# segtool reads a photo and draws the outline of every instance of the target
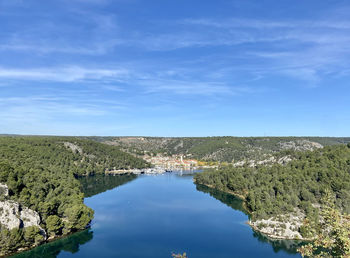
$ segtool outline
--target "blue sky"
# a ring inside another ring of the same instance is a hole
[[[350,122],[350,1],[312,0],[236,0],[190,0],[0,0],[0,133],[75,135],[136,135],[159,136],[207,136],[222,135],[245,136],[286,136],[290,135],[349,136]]]

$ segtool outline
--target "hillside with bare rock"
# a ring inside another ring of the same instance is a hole
[[[226,162],[233,163],[247,159],[258,161],[269,159],[280,151],[305,151],[318,149],[324,146],[346,143],[350,142],[350,138],[313,137],[176,137],[174,138],[166,137],[101,137],[96,139],[106,144],[120,147],[123,150],[141,157],[145,155],[155,155],[159,154],[164,156],[181,155],[188,158],[192,158],[204,161]]]

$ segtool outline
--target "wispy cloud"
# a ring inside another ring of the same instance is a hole
[[[98,119],[108,116],[116,116],[125,111],[125,106],[115,101],[109,101],[105,99],[87,99],[83,96],[79,96],[74,94],[69,94],[69,96],[64,96],[64,93],[58,93],[57,96],[53,95],[31,95],[19,97],[4,97],[0,98],[0,102],[1,132],[14,132],[12,133],[22,132],[40,134],[46,134],[49,132],[59,134],[64,134],[69,131],[72,135],[93,134],[93,129],[97,125],[86,123],[82,129],[81,122],[87,119],[91,120]],[[110,133],[114,130],[118,130],[123,127],[121,126],[107,126],[102,129]]]
[[[239,55],[246,62],[244,69],[248,77],[259,72],[258,78],[277,74],[297,79],[315,85],[322,81],[323,77],[331,73],[344,75],[343,70],[349,70],[350,46],[350,23],[345,15],[339,16],[334,13],[325,19],[312,20],[302,19],[277,19],[217,18],[186,19],[169,21],[164,25],[157,23],[157,30],[148,30],[130,29],[120,24],[117,15],[95,12],[91,9],[76,8],[74,6],[64,12],[68,20],[74,21],[74,26],[69,22],[63,22],[59,27],[51,21],[32,26],[28,33],[26,30],[7,33],[0,41],[0,53],[9,51],[45,55],[67,54],[69,56],[79,55],[108,57],[111,53],[123,52],[126,47],[131,51],[158,52],[157,55],[167,52],[191,49],[215,48],[218,53],[212,52],[208,62],[221,62],[221,67],[213,68],[211,64],[206,64],[199,62],[203,55],[194,59],[197,63],[188,69],[197,69],[196,65],[207,67],[212,75],[219,75],[223,67],[237,69],[231,60]],[[125,80],[129,83],[132,79],[127,77],[128,71],[99,68],[95,69],[82,68],[77,64],[70,67],[66,65],[54,71],[50,69],[32,69],[28,70],[0,68],[0,78],[15,78],[23,80],[41,80],[68,82],[87,80],[112,79],[112,81]],[[171,91],[178,94],[191,93],[189,84],[196,88],[200,87],[193,78],[190,82],[181,83],[172,81],[175,76],[170,76],[165,79],[170,81],[165,85],[153,82],[159,86],[159,91]],[[211,85],[202,91],[206,94],[215,94],[210,88],[216,88],[218,92],[232,91],[225,81],[218,77],[214,82],[206,81],[198,84]],[[133,74],[136,80],[148,72],[141,68]],[[109,1],[102,2],[91,0],[87,4],[98,4],[107,5]],[[120,90],[121,88],[116,85],[109,90]],[[130,66],[134,65],[133,60],[135,56],[131,55]],[[84,35],[81,39],[74,36],[80,34]],[[149,92],[156,92],[154,85]],[[170,71],[179,67],[170,67]],[[183,62],[189,61],[185,56]],[[233,82],[234,86],[241,83]],[[54,35],[60,35],[57,40]],[[88,26],[89,30],[85,31]]]
[[[123,45],[122,41],[114,39],[116,40],[112,40],[101,42],[95,42],[90,45],[68,45],[56,44],[49,42],[31,42],[33,43],[27,42],[11,42],[3,44],[0,44],[0,51],[8,51],[27,52],[45,54],[58,53],[69,54],[90,55],[94,56],[99,55],[103,55],[107,53],[112,49],[113,49],[118,45]]]
[[[75,4],[71,3],[79,0],[75,0],[66,5],[58,5],[58,9],[62,9],[59,16],[54,10],[52,13],[38,12],[34,17],[23,13],[20,20],[16,12],[4,12],[0,13],[0,18],[6,19],[9,29],[3,32],[0,42],[0,52],[7,51],[46,55],[58,53],[56,54],[97,55],[103,55],[113,50],[116,46],[125,44],[118,34],[119,30],[115,15],[111,14],[102,14],[91,10],[91,8],[81,8],[81,3]],[[90,3],[105,4],[110,1],[99,1],[89,0],[87,1],[79,1],[89,5]],[[22,8],[25,7],[29,9],[25,4],[18,2]],[[16,1],[13,1],[12,5],[16,5]]]
[[[242,31],[233,31],[227,32],[214,30],[216,31],[208,31],[205,33],[197,33],[181,32],[169,34],[147,35],[139,39],[132,39],[124,42],[131,46],[144,48],[144,49],[152,51],[169,51],[188,48],[215,47],[221,46],[224,47],[230,47],[244,44],[255,43],[270,43],[293,39],[295,38],[286,34],[276,35],[256,35]]]
[[[211,112],[226,118],[237,110],[253,110],[257,104],[260,110],[277,110],[273,105],[281,101],[288,102],[289,98],[284,98],[285,91],[294,96],[300,93],[302,97],[284,105],[306,101],[305,107],[312,104],[316,109],[321,106],[309,96],[316,90],[325,95],[337,95],[331,87],[326,88],[326,83],[335,79],[337,90],[343,89],[350,74],[350,25],[348,4],[337,5],[323,4],[310,15],[310,6],[315,6],[316,0],[300,5],[303,11],[277,9],[282,5],[241,0],[234,4],[236,12],[216,12],[221,8],[232,7],[231,3],[208,3],[198,8],[193,2],[187,6],[196,9],[196,16],[187,16],[192,12],[175,9],[171,16],[164,15],[170,5],[151,1],[125,0],[60,0],[46,1],[0,0],[0,22],[2,26],[0,41],[0,104],[1,130],[9,132],[17,131],[36,132],[64,131],[71,134],[70,127],[78,129],[83,127],[93,131],[97,123],[111,131],[131,125],[138,129],[141,120],[153,135],[154,125],[162,121],[192,121],[194,116]],[[249,120],[259,120],[257,112],[236,112],[236,117],[243,116],[238,122],[245,123]],[[181,115],[189,109],[187,117]],[[304,109],[297,117],[303,117]],[[158,133],[166,127],[158,127]],[[51,129],[57,125],[60,129]]]
[[[87,80],[96,80],[111,79],[115,80],[128,76],[129,71],[124,69],[93,69],[76,66],[67,66],[69,67],[57,68],[51,68],[23,69],[0,68],[0,78],[12,80],[29,80],[44,81],[67,82],[75,82]]]
[[[26,97],[18,97],[0,98],[0,105],[2,108],[2,117],[9,119],[17,119],[17,117],[25,117],[33,119],[35,118],[39,120],[43,118],[53,118],[58,116],[56,115],[63,116],[69,114],[69,116],[99,116],[107,114],[107,110],[103,109],[100,103],[77,100],[77,99],[49,96],[28,96]]]
[[[161,70],[154,72],[139,70],[117,69],[94,69],[72,66],[62,68],[60,67],[29,69],[16,69],[0,68],[0,79],[9,81],[7,85],[11,85],[10,81],[31,81],[69,83],[79,83],[81,82],[88,83],[92,88],[94,84],[97,89],[106,90],[114,92],[124,92],[133,88],[139,92],[134,94],[163,94],[172,95],[172,94],[193,96],[197,95],[208,96],[223,96],[249,94],[256,92],[246,87],[236,86],[220,80],[221,78],[218,77],[211,81],[207,80],[198,80],[191,69],[170,70]],[[32,101],[38,101],[44,99],[31,98]],[[11,98],[7,101],[13,101],[18,100],[15,98]],[[177,77],[184,77],[181,79],[174,79]]]
[[[168,94],[189,95],[217,96],[220,95],[239,95],[237,94],[247,93],[248,89],[243,87],[234,87],[230,85],[224,83],[212,82],[202,82],[190,81],[168,80],[156,80],[154,81],[143,82],[141,85],[145,86],[146,93]]]
[[[317,21],[313,20],[285,20],[287,21],[279,20],[276,21],[259,19],[253,19],[235,18],[233,19],[218,20],[208,19],[186,19],[178,22],[181,24],[190,25],[197,25],[227,29],[228,28],[250,28],[262,30],[264,29],[293,28],[320,28],[343,29],[350,29],[350,22],[347,20],[333,21],[335,20],[321,20]]]
[[[208,34],[214,35],[222,33],[228,36],[213,40],[212,43],[218,46],[225,46],[237,44],[242,44],[239,48],[241,52],[248,58],[257,58],[255,63],[250,67],[251,71],[259,71],[266,76],[271,76],[277,73],[290,77],[305,81],[315,86],[322,81],[323,77],[332,74],[339,74],[344,70],[348,70],[350,66],[349,60],[350,56],[350,38],[349,34],[350,26],[350,22],[346,19],[338,18],[333,16],[323,20],[290,20],[286,21],[280,20],[234,19],[221,20],[205,19],[188,19],[180,22],[186,25],[207,28]],[[257,44],[252,48],[246,44]],[[251,49],[255,49],[254,54]]]

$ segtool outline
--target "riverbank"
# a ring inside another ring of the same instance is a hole
[[[42,247],[44,245],[52,243],[73,237],[77,234],[79,234],[87,230],[91,229],[91,224],[90,224],[84,229],[80,230],[66,234],[61,235],[57,235],[53,237],[52,236],[48,238],[44,241],[40,243],[32,245],[33,246],[27,247],[22,247],[18,249],[18,250],[14,252],[10,252],[5,254],[1,254],[0,257],[1,258],[10,257],[20,255],[29,251],[30,252],[35,249],[38,248]],[[38,257],[40,256],[36,256],[34,257]],[[41,256],[39,257],[43,257],[45,256]]]
[[[167,172],[171,172],[171,170],[165,169],[161,167],[155,167],[153,168],[134,169],[129,169],[113,170],[109,170],[104,173],[107,175],[116,175],[133,174],[137,175],[142,174],[162,174]]]
[[[246,199],[245,196],[242,195],[232,191],[228,191],[220,190],[220,191],[233,195],[238,198],[242,200],[243,201],[247,200]],[[213,189],[218,190],[218,189],[213,186],[214,185],[206,184],[200,184],[206,186]],[[251,213],[247,208],[247,212],[250,214]],[[195,184],[197,184],[195,179],[193,180]]]
[[[254,220],[256,221],[249,220],[245,223],[248,225],[255,231],[260,233],[265,236],[272,239],[281,240],[295,240],[310,241],[311,239],[307,238],[303,238],[299,231],[305,217],[306,216],[299,211],[294,212],[296,213],[291,214],[279,215],[268,219]],[[251,215],[251,211],[247,208],[246,203],[246,197],[240,194],[238,194],[232,191],[227,191],[219,190],[221,191],[234,196],[242,200],[244,205],[242,205],[248,216]],[[210,188],[218,190],[212,185],[205,184],[201,184]],[[195,185],[196,183],[195,179],[194,181]]]
[[[233,255],[239,257],[285,258],[300,257],[296,251],[299,246],[299,241],[273,240],[242,225],[247,219],[242,207],[243,201],[230,194],[218,191],[206,192],[212,188],[204,187],[196,187],[192,182],[192,177],[181,177],[176,172],[157,175],[138,175],[131,174],[111,176],[100,174],[89,177],[81,177],[83,194],[90,197],[84,199],[85,204],[95,210],[95,217],[91,224],[91,229],[81,234],[73,234],[20,254],[15,258],[48,257],[120,257],[130,258],[135,257],[152,257],[157,258],[170,257],[172,252],[181,252],[188,251],[189,257],[201,257],[205,258],[218,257],[229,258]],[[210,234],[211,238],[206,237]]]
[[[109,170],[104,173],[107,175],[118,175],[133,174],[137,175],[144,174],[161,174],[169,172],[178,171],[195,171],[203,169],[203,167],[195,167],[191,169],[183,169],[182,167],[178,168],[171,168],[159,166],[157,166],[152,168],[136,169],[131,169],[113,170]]]

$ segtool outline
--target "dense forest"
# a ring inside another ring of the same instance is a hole
[[[21,247],[28,247],[39,244],[49,236],[53,237],[84,229],[89,223],[93,217],[93,210],[84,205],[83,201],[84,195],[81,190],[81,186],[75,176],[102,173],[110,169],[121,169],[149,167],[151,165],[144,161],[121,151],[116,147],[106,145],[90,140],[71,137],[0,137],[0,183],[8,187],[8,195],[1,194],[0,198],[3,205],[15,202],[21,206],[20,210],[27,207],[40,215],[41,224],[37,226],[15,228],[9,231],[5,225],[0,225],[0,254],[8,253],[16,250]],[[6,216],[5,212],[0,208],[0,215]]]
[[[245,201],[246,207],[251,214],[253,220],[270,217],[282,214],[287,214],[294,211],[296,207],[305,213],[308,219],[313,221],[318,219],[319,207],[321,203],[322,196],[329,190],[334,197],[336,206],[339,210],[345,213],[350,213],[350,144],[344,145],[329,146],[315,151],[300,152],[294,153],[294,160],[285,165],[275,164],[270,166],[244,167],[235,167],[229,166],[221,168],[218,170],[209,170],[202,173],[198,173],[194,177],[196,184],[210,186],[223,191],[230,192],[242,197]],[[308,232],[300,232],[305,234]]]
[[[262,159],[269,155],[285,150],[300,151],[311,150],[322,147],[350,142],[350,138],[316,137],[234,137],[229,136],[225,137],[177,137],[173,138],[161,137],[93,137],[94,140],[121,147],[125,151],[139,155],[155,155],[159,154],[166,155],[182,155],[204,161],[232,162],[247,159]]]

